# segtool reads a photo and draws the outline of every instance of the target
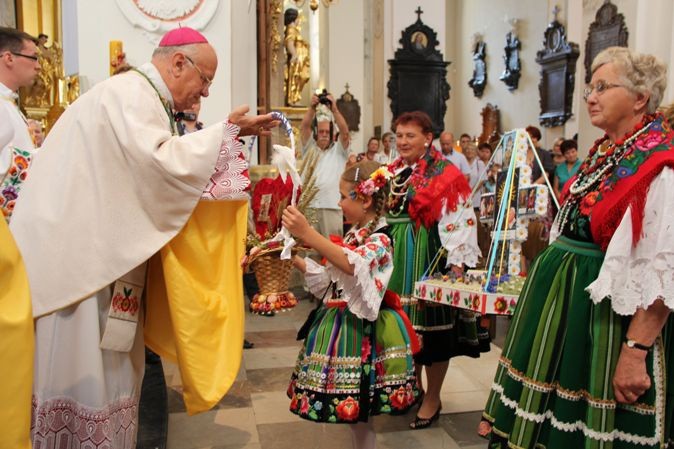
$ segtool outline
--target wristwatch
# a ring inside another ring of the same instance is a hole
[[[653,346],[654,345],[648,346],[639,343],[634,340],[627,338],[626,338],[625,342],[626,346],[630,348],[642,350],[647,352],[651,350]]]

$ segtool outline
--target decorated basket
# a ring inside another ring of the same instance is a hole
[[[252,314],[271,315],[277,312],[289,310],[297,305],[297,299],[293,293],[289,291],[289,282],[292,265],[291,259],[285,260],[279,258],[282,247],[273,249],[264,250],[254,256],[250,265],[255,274],[258,284],[260,288],[260,292],[253,297],[249,307]]]

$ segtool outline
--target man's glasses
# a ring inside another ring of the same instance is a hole
[[[593,90],[594,92],[595,90],[597,94],[600,95],[607,90],[612,88],[619,87],[625,87],[624,85],[618,84],[610,83],[600,80],[594,85],[590,84],[584,88],[583,93],[583,98],[586,103]]]
[[[10,54],[17,56],[26,58],[36,62],[38,61],[38,56],[36,55],[29,55],[21,53],[9,51]]]
[[[198,66],[189,56],[185,55],[184,56],[191,64],[195,69],[199,75],[205,88],[209,88],[212,84],[213,80],[208,78]]]

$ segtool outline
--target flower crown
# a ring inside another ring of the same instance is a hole
[[[388,180],[393,177],[393,173],[389,170],[387,166],[382,166],[373,172],[368,179],[365,180],[358,183],[354,190],[355,194],[361,197],[368,196],[372,196],[387,184]],[[360,167],[357,167],[355,176],[353,180],[357,181],[359,176]]]

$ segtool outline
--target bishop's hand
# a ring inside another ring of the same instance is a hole
[[[280,121],[274,119],[271,113],[263,115],[252,116],[247,114],[249,110],[248,105],[240,105],[231,112],[228,118],[229,122],[240,127],[239,136],[247,136],[251,135],[268,136],[272,133],[270,130],[276,127],[280,124]]]

